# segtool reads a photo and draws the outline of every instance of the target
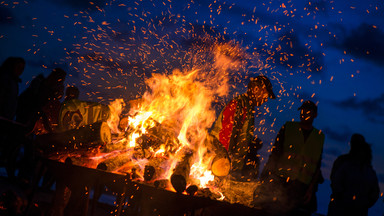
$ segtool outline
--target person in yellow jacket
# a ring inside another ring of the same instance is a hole
[[[261,174],[260,178],[262,186],[255,190],[255,205],[265,209],[272,215],[309,215],[316,210],[316,198],[315,194],[318,183],[323,181],[320,169],[324,141],[325,135],[313,126],[313,122],[317,115],[317,105],[311,101],[306,101],[299,107],[300,113],[300,122],[286,122],[277,135],[270,157]]]
[[[109,117],[110,111],[108,106],[95,102],[83,101],[78,99],[79,93],[78,87],[73,86],[69,86],[71,87],[67,87],[65,99],[61,107],[59,114],[59,124],[61,131],[64,131],[78,128],[82,126],[92,124],[96,122],[102,121],[106,121]]]

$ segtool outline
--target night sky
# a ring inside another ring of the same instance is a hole
[[[247,76],[263,74],[271,79],[277,99],[269,101],[259,108],[258,120],[263,120],[259,127],[263,128],[258,135],[264,143],[261,155],[266,159],[277,132],[285,122],[299,119],[298,108],[303,100],[311,100],[318,104],[319,114],[313,125],[323,131],[326,137],[323,154],[322,171],[326,181],[319,187],[319,213],[326,214],[330,194],[329,177],[333,161],[340,155],[349,152],[348,141],[353,133],[361,133],[372,146],[373,154],[373,165],[379,177],[381,192],[384,191],[384,89],[384,6],[383,0],[347,1],[210,1],[112,1],[96,0],[92,1],[74,0],[32,0],[28,1],[0,1],[0,62],[11,56],[24,57],[27,63],[20,86],[21,92],[39,72],[47,76],[53,68],[60,67],[69,72],[65,84],[79,86],[82,99],[106,103],[117,98],[131,100],[141,96],[146,89],[144,80],[154,73],[170,73],[175,69],[187,69],[194,66],[187,53],[192,44],[228,43],[235,44],[245,53],[246,64],[238,71],[229,73],[231,87],[229,95],[217,99],[217,111],[236,94],[244,92]],[[370,211],[370,215],[384,215],[383,196]]]

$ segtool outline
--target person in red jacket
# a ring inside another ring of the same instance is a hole
[[[274,99],[276,98],[273,92],[271,81],[265,76],[261,75],[250,79],[248,85],[247,92],[231,100],[224,108],[220,114],[213,127],[211,134],[216,137],[228,152],[231,163],[231,175],[241,178],[244,174],[242,171],[245,165],[245,160],[248,152],[255,144],[256,140],[254,136],[254,119],[255,107],[259,106],[268,101],[269,98]]]

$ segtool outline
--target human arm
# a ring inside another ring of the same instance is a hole
[[[234,125],[234,122],[236,111],[237,102],[233,99],[222,111],[217,119],[211,132],[211,134],[217,138],[224,147],[228,150],[230,141],[231,138]]]
[[[310,183],[304,196],[303,203],[306,204],[310,202],[312,198],[312,196],[314,196],[317,190],[318,186],[318,184],[320,184],[324,182],[324,179],[322,175],[320,167],[321,167],[321,161],[319,161],[314,175],[311,182]]]
[[[283,148],[285,132],[285,126],[282,126],[276,137],[275,142],[273,146],[270,151],[271,152],[267,163],[266,164],[260,176],[261,179],[266,179],[271,173],[272,172],[278,168],[276,167],[279,159],[282,156],[283,152]]]
[[[380,189],[378,183],[378,179],[375,171],[372,168],[373,176],[373,182],[372,182],[370,190],[368,195],[368,206],[369,208],[372,207],[379,198],[380,194]]]

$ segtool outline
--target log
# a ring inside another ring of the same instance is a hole
[[[152,157],[148,162],[146,165],[147,171],[145,169],[144,178],[147,182],[156,180],[166,178],[165,173],[166,172],[163,167],[165,166],[161,165],[165,162],[167,162],[167,160],[166,158],[158,157]],[[151,178],[148,177],[150,177],[149,175],[152,171],[153,172]],[[145,175],[148,175],[146,179]],[[146,173],[147,172],[149,173]]]
[[[111,172],[121,172],[122,167],[123,168],[127,168],[131,169],[132,167],[136,167],[136,166],[132,160],[132,155],[136,153],[134,149],[129,149],[127,150],[123,150],[112,155],[108,157],[107,157],[98,164],[98,166],[102,166],[106,168],[105,170]]]
[[[211,170],[214,175],[219,177],[223,177],[228,175],[230,171],[231,167],[230,161],[228,157],[221,155],[218,154],[213,160],[211,166]]]
[[[124,153],[123,154],[119,154],[113,157],[108,158],[99,163],[98,166],[101,166],[107,168],[104,170],[111,172],[118,170],[122,167],[128,163],[132,164],[131,166],[133,167],[133,165],[131,162],[131,158],[129,155],[131,154]]]
[[[199,188],[195,185],[193,185],[189,186],[186,190],[187,194],[192,196],[195,195]]]
[[[155,126],[152,127],[148,129],[146,133],[137,138],[136,142],[143,150],[151,148],[155,151],[159,150],[160,146],[164,145],[167,152],[168,153],[175,153],[179,146],[179,143],[174,143],[178,141],[177,140],[177,139],[170,129],[168,128],[166,124],[161,124],[155,121]],[[129,128],[127,131],[128,135],[129,134],[133,132],[133,128]]]
[[[186,189],[187,182],[189,178],[191,164],[192,166],[193,152],[187,150],[184,155],[181,161],[179,161],[173,171],[173,173],[171,176],[171,183],[176,192],[181,193]]]
[[[154,183],[155,188],[158,189],[156,188],[163,189],[167,189],[171,188],[171,185],[168,179],[158,179],[160,180],[156,180]]]
[[[37,147],[46,150],[50,149],[54,150],[67,149],[72,149],[89,148],[96,147],[100,145],[111,142],[111,132],[109,127],[106,122],[98,122],[93,124],[83,126],[79,128],[57,133],[52,133],[40,135],[36,138],[37,143]]]
[[[229,173],[231,168],[231,164],[227,150],[223,147],[217,138],[214,138],[216,137],[208,135],[205,143],[206,143],[207,147],[211,153],[215,154],[211,164],[211,170],[214,175],[220,177],[227,176]]]
[[[144,171],[144,180],[147,182],[152,180],[155,175],[155,171],[156,172],[154,167],[149,165],[146,165]]]

